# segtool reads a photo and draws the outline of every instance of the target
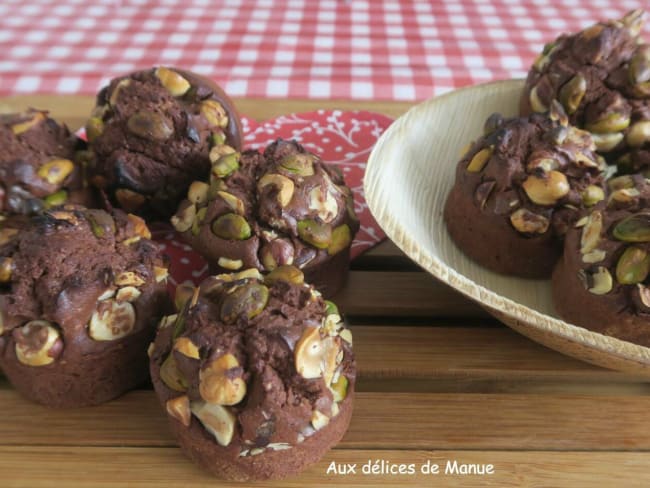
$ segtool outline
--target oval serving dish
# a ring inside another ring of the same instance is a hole
[[[517,114],[523,80],[509,80],[468,87],[431,99],[414,107],[394,122],[378,141],[369,159],[365,177],[364,190],[370,210],[391,240],[412,259],[435,277],[477,302],[497,318],[518,332],[557,351],[597,365],[650,377],[650,348],[619,340],[572,325],[559,319],[552,304],[550,280],[530,280],[504,276],[491,272],[470,260],[451,242],[443,218],[443,209],[448,193],[454,182],[456,166],[466,145],[481,135],[485,119],[495,111],[509,117]]]

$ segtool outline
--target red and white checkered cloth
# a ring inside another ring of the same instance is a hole
[[[21,93],[94,93],[112,77],[155,65],[177,65],[213,77],[231,96],[400,100],[422,100],[460,86],[497,79],[522,77],[541,47],[561,32],[577,30],[598,20],[619,17],[632,8],[650,7],[648,0],[444,0],[427,2],[415,0],[99,0],[0,0],[0,96]]]

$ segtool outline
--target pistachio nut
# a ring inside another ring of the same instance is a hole
[[[640,191],[636,188],[621,188],[623,189],[616,190],[611,193],[608,202],[608,206],[614,202],[623,203],[630,203],[636,200],[640,195]]]
[[[44,198],[45,208],[48,209],[57,206],[65,204],[68,198],[68,194],[66,190],[60,190],[52,194],[51,194]]]
[[[269,291],[267,287],[259,283],[251,282],[237,288],[229,293],[222,301],[220,315],[222,320],[226,323],[234,323],[239,317],[244,316],[248,319],[252,319],[263,311],[268,301],[269,295]]]
[[[171,399],[166,402],[166,411],[168,415],[177,420],[186,427],[189,427],[191,420],[190,402],[187,395],[183,395],[178,397]]]
[[[582,195],[582,200],[585,206],[590,207],[601,201],[605,198],[604,190],[600,186],[594,185],[589,185],[583,190]]]
[[[212,127],[226,128],[229,122],[227,113],[222,105],[216,100],[209,99],[202,102],[201,103],[200,111],[203,116]]]
[[[175,97],[179,97],[185,95],[192,85],[181,75],[177,72],[166,67],[159,67],[154,71],[155,75],[160,81],[163,86]]]
[[[603,117],[597,121],[585,124],[585,129],[593,133],[607,133],[623,131],[630,125],[630,116],[623,113],[614,112],[612,113],[608,113]]]
[[[211,148],[218,146],[224,145],[226,142],[226,136],[224,132],[219,128],[214,128],[214,130],[211,134],[210,136],[210,140]]]
[[[141,295],[141,291],[136,288],[137,287],[131,286],[125,286],[127,287],[120,288],[117,292],[115,296],[117,303],[124,302],[124,301],[134,303]]]
[[[104,130],[104,123],[102,119],[98,117],[92,117],[88,119],[85,125],[85,129],[86,137],[89,143],[93,143],[97,138],[101,136]]]
[[[549,62],[553,52],[558,48],[557,43],[553,42],[554,43],[549,43],[545,44],[542,52],[535,60],[533,64],[534,68],[539,72],[542,72]]]
[[[314,170],[313,163],[318,159],[315,155],[307,153],[297,153],[293,154],[290,154],[284,157],[280,163],[280,166],[287,171],[298,176],[310,176],[314,174]]]
[[[32,118],[26,121],[15,124],[10,127],[14,135],[19,135],[29,130],[39,124],[46,119],[46,112],[37,112],[33,114]]]
[[[344,328],[339,333],[339,337],[352,346],[353,342],[353,338],[352,333],[350,329]]]
[[[637,284],[637,291],[640,302],[647,308],[650,309],[650,288],[647,286],[641,284]]]
[[[625,218],[616,224],[613,230],[613,236],[620,241],[629,242],[650,242],[650,213],[640,212]]]
[[[225,407],[218,405],[200,401],[190,402],[190,410],[201,423],[208,432],[213,435],[218,444],[225,447],[231,443],[234,433],[236,421],[236,417]]]
[[[489,146],[480,150],[473,156],[468,165],[466,169],[468,172],[472,172],[474,173],[482,171],[485,166],[492,155],[493,151],[493,147]]]
[[[165,282],[167,281],[169,275],[169,271],[167,267],[154,266],[153,268],[154,274],[154,278],[156,283]]]
[[[131,115],[127,122],[127,127],[131,133],[141,138],[152,141],[166,141],[174,134],[174,123],[158,112],[144,110],[140,110]]]
[[[226,155],[236,153],[234,148],[225,144],[218,145],[214,145],[211,149],[209,155],[210,162],[213,164],[217,162],[221,158]]]
[[[568,114],[572,114],[575,113],[581,102],[587,90],[587,83],[585,77],[580,73],[575,74],[568,82],[563,85],[559,92],[559,100]]]
[[[540,100],[537,89],[539,87],[535,86],[530,90],[529,97],[529,101],[531,109],[535,112],[542,113],[548,111],[549,107]]]
[[[626,142],[628,146],[637,148],[642,146],[650,140],[650,120],[645,120],[634,123],[630,126],[627,132],[626,137]]]
[[[304,241],[319,249],[324,249],[328,248],[332,241],[332,230],[331,226],[317,222],[316,220],[308,219],[297,222],[297,229],[299,237]]]
[[[317,410],[313,410],[311,418],[311,425],[316,431],[320,430],[329,424],[330,420],[328,416]]]
[[[260,260],[268,272],[280,266],[293,264],[295,251],[293,244],[288,239],[276,238],[263,245],[260,251]]]
[[[646,278],[650,270],[650,256],[646,250],[637,246],[629,246],[623,253],[619,259],[616,268],[616,277],[618,282],[624,285],[642,283]]]
[[[124,188],[120,188],[115,190],[115,197],[121,208],[128,212],[133,212],[138,210],[146,201],[146,197],[143,195],[129,189]]]
[[[290,202],[293,196],[295,188],[294,182],[288,177],[278,174],[274,174],[268,173],[261,177],[257,185],[258,191],[261,193],[266,186],[271,185],[277,188],[277,197],[278,201],[282,207],[286,207]]]
[[[187,231],[191,229],[192,225],[196,219],[197,209],[196,205],[189,203],[187,206],[181,207],[175,215],[171,217],[171,223],[175,230],[182,233]]]
[[[42,366],[50,364],[56,360],[61,354],[63,347],[63,343],[59,331],[50,323],[44,320],[33,320],[22,326],[13,330],[12,333],[15,343],[15,353],[19,362],[28,366]]]
[[[143,285],[146,281],[141,277],[132,271],[125,271],[118,274],[115,278],[114,283],[118,286],[134,286],[138,287]]]
[[[603,134],[593,133],[592,136],[597,150],[603,152],[608,152],[614,149],[622,142],[624,138],[624,134],[621,132],[612,132]]]
[[[603,227],[602,213],[599,211],[593,211],[589,216],[587,222],[582,229],[581,240],[580,244],[582,248],[580,250],[581,254],[586,254],[594,250],[598,245]]]
[[[606,252],[601,249],[595,249],[582,255],[582,262],[592,264],[603,261],[606,256]]]
[[[543,234],[548,230],[549,224],[548,218],[530,211],[524,208],[520,208],[511,214],[510,219],[511,223],[516,230],[523,233],[534,233]]]
[[[267,274],[264,279],[267,284],[271,285],[279,281],[284,281],[295,284],[304,284],[304,275],[302,271],[295,266],[287,265],[283,265],[278,267],[277,267]]]
[[[217,198],[219,191],[224,191],[228,189],[228,187],[225,181],[211,174],[210,181],[210,187],[208,193],[208,200],[211,201]]]
[[[212,174],[219,178],[223,178],[228,176],[235,171],[239,169],[239,162],[240,154],[236,152],[234,152],[223,155],[213,163],[212,168]]]
[[[128,302],[121,302],[110,300],[106,300],[98,303],[96,310],[93,312],[88,327],[88,332],[91,338],[97,341],[110,341],[119,339],[128,335],[133,332],[136,321],[136,317],[134,308],[132,304]]]
[[[198,348],[190,338],[186,337],[179,337],[175,339],[173,346],[173,350],[177,351],[181,354],[189,358],[194,359],[200,359],[200,353]]]
[[[110,106],[115,106],[117,103],[120,94],[123,89],[131,84],[131,80],[128,78],[123,78],[116,84],[109,98],[108,102]]]
[[[333,255],[337,254],[347,248],[351,243],[352,238],[350,229],[348,225],[342,224],[332,230],[331,241],[327,249],[329,255]]]
[[[325,306],[326,306],[325,313],[327,315],[338,315],[340,316],[339,310],[336,304],[333,302],[329,300],[324,300]]]
[[[629,12],[621,19],[621,23],[625,26],[631,36],[635,38],[639,36],[640,33],[643,26],[644,18],[644,9],[636,9]]]
[[[199,235],[201,229],[201,225],[203,222],[207,213],[208,207],[203,207],[197,210],[196,216],[192,224],[191,229],[192,235],[196,236]]]
[[[187,197],[190,202],[196,205],[201,205],[207,202],[208,198],[209,185],[207,183],[200,181],[193,181],[190,185],[188,190]]]
[[[334,402],[341,402],[346,398],[349,381],[344,375],[340,375],[337,381],[332,383],[329,387],[333,395]]]
[[[0,260],[0,283],[7,283],[11,280],[13,272],[14,265],[13,264],[13,259],[10,257],[2,257]]]
[[[560,199],[567,195],[570,189],[569,183],[565,175],[558,171],[551,171],[541,176],[534,174],[529,176],[521,185],[531,201],[540,205],[554,205]]]
[[[596,268],[595,272],[591,273],[591,277],[593,284],[588,290],[590,293],[598,295],[603,295],[608,293],[612,290],[613,284],[612,276],[608,270],[604,266],[600,266]]]
[[[244,240],[250,238],[251,234],[251,229],[246,219],[239,215],[232,213],[227,213],[217,218],[212,224],[211,228],[213,233],[220,238],[228,240]]]
[[[133,226],[135,234],[143,238],[147,239],[151,239],[151,233],[145,221],[140,217],[131,213],[127,214],[127,218]]]
[[[174,304],[177,311],[181,311],[185,308],[185,304],[192,298],[195,292],[196,288],[191,281],[187,281],[180,284],[176,287],[174,299]]]
[[[37,171],[39,177],[54,185],[59,185],[71,174],[74,169],[74,163],[67,159],[54,159],[42,165]]]
[[[226,257],[220,256],[218,260],[217,264],[222,268],[234,271],[241,269],[243,266],[243,261],[240,259],[231,259]]]
[[[627,188],[634,188],[635,184],[634,178],[630,175],[622,175],[608,180],[608,186],[611,191]]]
[[[160,368],[160,378],[167,387],[173,390],[181,392],[187,391],[188,385],[187,381],[178,368],[173,354],[169,354],[168,356],[162,364]]]
[[[199,391],[201,396],[206,402],[219,405],[234,405],[242,401],[246,394],[247,387],[245,382],[241,376],[243,371],[239,363],[234,355],[227,353],[214,360],[205,368],[200,371],[200,375]]]
[[[589,168],[595,168],[599,167],[599,163],[581,151],[576,151],[574,155],[574,160],[578,165]]]
[[[646,45],[643,44],[638,46],[628,65],[628,73],[630,82],[634,85],[643,83],[650,80],[650,48]]]
[[[552,157],[548,154],[540,152],[532,154],[528,160],[526,164],[526,168],[528,172],[533,172],[539,168],[544,172],[547,173],[558,169],[560,165],[558,159]]]
[[[239,198],[233,194],[225,191],[217,191],[217,195],[225,202],[232,211],[238,214],[243,216],[245,213],[245,206],[243,201]]]

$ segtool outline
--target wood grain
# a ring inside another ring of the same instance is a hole
[[[444,451],[334,450],[298,477],[274,482],[258,482],[253,486],[271,488],[280,487],[289,488],[347,486],[359,488],[417,486],[476,487],[494,486],[504,488],[525,486],[587,488],[602,486],[645,487],[650,481],[650,456],[646,453],[524,452]],[[0,470],[3,474],[3,487],[10,488],[26,487],[35,488],[55,486],[96,488],[103,487],[202,487],[208,485],[215,488],[247,485],[218,481],[201,471],[182,456],[177,448],[117,448],[103,447],[89,448],[71,447],[52,449],[45,447],[25,447],[21,448],[0,448]],[[365,463],[386,460],[390,465],[413,464],[414,470],[420,471],[424,465],[440,465],[440,474],[392,475],[364,475],[362,470]],[[446,462],[493,465],[494,475],[471,475],[445,474]],[[354,464],[357,468],[357,475],[342,475],[326,474],[332,462],[339,465]],[[35,458],[40,459],[36,470],[30,460]]]
[[[647,428],[646,414],[650,407],[650,396],[617,396],[489,394],[447,394],[378,392],[362,392],[357,395],[352,423],[341,444],[340,448],[371,449],[476,449],[521,450],[650,450],[650,432]],[[135,391],[107,404],[87,409],[53,410],[26,402],[12,390],[0,390],[0,401],[3,406],[3,419],[0,425],[0,445],[101,446],[173,446],[164,414],[152,391]]]

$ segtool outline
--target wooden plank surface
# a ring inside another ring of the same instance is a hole
[[[526,339],[490,318],[482,309],[423,272],[388,241],[353,262],[349,283],[336,299],[352,327],[359,374],[354,416],[349,430],[342,442],[317,465],[296,478],[256,486],[310,487],[325,486],[553,486],[648,486],[650,482],[650,431],[646,417],[650,406],[650,386],[643,378],[599,368],[562,355]],[[0,380],[0,487],[81,486],[233,486],[207,476],[184,457],[174,445],[165,417],[150,387],[145,386],[105,405],[86,409],[52,410],[30,403],[19,397],[4,380]],[[340,102],[236,100],[241,112],[260,121],[283,113],[321,108],[364,109],[396,116],[407,110],[408,104],[348,104]],[[92,97],[29,96],[0,100],[0,110],[45,107],[74,128],[81,126],[93,103]],[[428,461],[440,464],[442,473],[405,475],[336,475],[326,473],[331,462],[357,464],[359,471],[366,461],[383,460],[393,463],[415,464],[418,468]],[[495,465],[493,475],[443,474],[446,460]]]

